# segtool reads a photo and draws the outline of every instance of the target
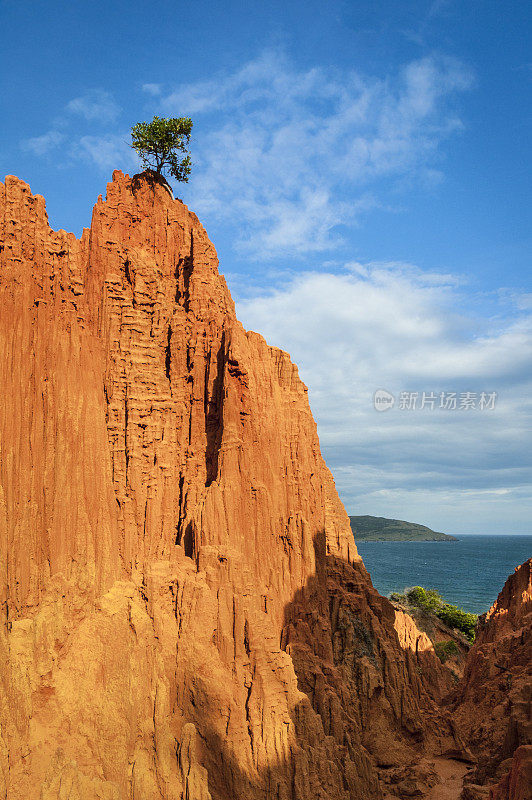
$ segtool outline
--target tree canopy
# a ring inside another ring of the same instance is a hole
[[[155,115],[151,122],[140,122],[134,125],[131,130],[132,142],[131,146],[139,155],[143,163],[144,167],[153,169],[159,175],[165,170],[178,181],[187,182],[191,171],[191,161],[188,149],[191,131],[193,124],[191,118],[161,118]]]

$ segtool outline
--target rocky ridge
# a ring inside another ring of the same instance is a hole
[[[0,185],[0,379],[5,400],[0,409],[0,660],[0,798],[39,800],[292,800],[406,797],[435,779],[427,758],[448,753],[469,757],[457,728],[439,705],[454,683],[411,618],[376,593],[354,545],[348,519],[322,458],[305,388],[288,356],[239,324],[213,247],[197,218],[150,172],[133,178],[116,171],[81,238],[49,228],[43,199],[13,176]]]
[[[485,794],[494,800],[531,800],[532,791],[532,559],[528,559],[509,577],[492,608],[480,621],[475,642],[468,656],[463,679],[453,698],[453,715],[478,758],[475,768],[466,780],[466,798],[476,796],[474,787],[482,786]]]

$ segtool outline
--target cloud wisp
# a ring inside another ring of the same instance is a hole
[[[128,169],[136,172],[141,170],[140,161],[128,142],[129,132],[125,132],[117,134],[89,135],[81,137],[71,145],[70,154],[73,158],[79,158],[94,164],[103,171],[108,172],[117,168]]]
[[[103,123],[114,122],[120,113],[120,108],[110,93],[100,89],[94,89],[82,96],[76,97],[69,102],[66,107],[67,111],[81,116],[87,120],[92,121],[96,120]]]
[[[439,177],[434,160],[440,141],[463,126],[453,107],[456,95],[470,87],[473,78],[469,70],[454,59],[433,56],[409,63],[395,76],[377,78],[318,67],[302,70],[295,68],[280,52],[268,51],[231,74],[183,86],[161,96],[158,105],[164,114],[192,115],[196,123],[194,156],[197,161],[189,200],[203,215],[223,220],[239,218],[240,249],[258,258],[306,254],[330,249],[342,242],[342,227],[354,224],[366,210],[385,203],[398,178],[432,182]]]
[[[456,96],[472,84],[471,72],[455,59],[433,56],[408,63],[394,75],[374,77],[322,67],[298,68],[280,51],[269,50],[229,74],[219,74],[208,80],[182,85],[171,91],[157,83],[147,82],[138,88],[149,101],[150,111],[166,116],[192,116],[195,122],[193,148],[194,178],[183,194],[209,225],[239,220],[235,246],[241,253],[259,260],[303,256],[336,248],[346,239],[346,232],[374,207],[388,207],[402,181],[427,185],[439,180],[438,149],[442,141],[463,126],[454,108]],[[130,170],[139,166],[119,125],[120,108],[110,91],[94,89],[69,101],[48,132],[22,143],[24,148],[38,156],[58,156],[88,160],[104,171],[116,166]]]
[[[90,161],[103,170],[115,169],[117,166],[136,167],[140,164],[128,145],[129,132],[119,133],[113,132],[79,135],[79,121],[93,125],[97,129],[114,128],[121,111],[112,94],[102,89],[93,89],[82,95],[74,98],[67,103],[62,112],[53,122],[50,130],[41,135],[23,140],[21,144],[22,149],[39,157],[56,155],[61,151],[61,157],[75,160],[82,159]]]
[[[456,532],[515,532],[502,530],[503,520],[510,518],[525,531],[529,528],[532,494],[530,490],[531,456],[524,432],[530,429],[532,385],[532,314],[517,296],[511,308],[502,301],[497,315],[472,314],[462,285],[453,276],[428,274],[405,264],[352,264],[339,272],[307,272],[288,279],[283,288],[237,302],[239,316],[245,325],[264,334],[268,342],[289,350],[307,384],[326,460],[332,469],[348,511],[425,521],[438,528],[453,526]],[[440,392],[472,393],[477,398],[477,409],[439,409]],[[385,413],[374,411],[373,396],[376,389],[385,389],[395,395],[396,405]],[[480,411],[478,401],[482,392],[497,392],[495,408]],[[416,410],[399,407],[401,392],[418,393]],[[423,392],[436,394],[435,407],[419,408]]]
[[[24,140],[21,145],[23,150],[30,152],[39,157],[41,157],[52,151],[61,145],[65,139],[65,135],[60,131],[56,129],[53,129],[42,135]]]

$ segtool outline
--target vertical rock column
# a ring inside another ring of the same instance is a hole
[[[86,330],[78,306],[81,284],[81,244],[73,235],[49,230],[43,198],[32,196],[27,185],[10,176],[0,187],[0,382],[2,394],[0,409],[0,563],[4,574],[1,586],[3,617],[11,619],[36,607],[54,575],[62,573],[65,578],[78,577],[94,597],[118,574],[116,508],[112,488],[110,462],[105,423],[105,407],[101,375],[103,361],[99,342]]]

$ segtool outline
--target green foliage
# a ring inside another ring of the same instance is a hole
[[[191,171],[191,162],[188,147],[193,122],[190,118],[161,118],[154,116],[152,122],[140,122],[133,126],[131,130],[132,142],[131,147],[136,150],[142,160],[144,167],[154,169],[157,174],[161,174],[162,170],[167,170],[172,177],[179,181],[187,182]]]
[[[406,595],[395,592],[393,592],[389,595],[389,599],[393,602],[395,602],[405,604],[407,601]]]
[[[473,642],[475,637],[475,631],[478,619],[477,615],[466,612],[456,606],[445,602],[439,593],[434,590],[427,590],[420,586],[416,586],[409,590],[406,595],[409,603],[414,606],[418,607],[436,614],[442,621],[450,627],[459,630],[467,637],[470,642]]]
[[[445,603],[442,608],[437,611],[438,617],[450,627],[458,629],[472,642],[475,640],[475,631],[478,619],[477,615],[463,611],[463,610],[453,605]]]
[[[431,589],[427,590],[419,586],[415,586],[407,592],[407,600],[413,605],[431,611],[435,611],[443,604],[443,600],[440,594],[435,590]]]
[[[459,649],[456,643],[452,640],[443,641],[434,643],[434,649],[438,657],[443,664],[450,658],[454,656],[459,654]]]

